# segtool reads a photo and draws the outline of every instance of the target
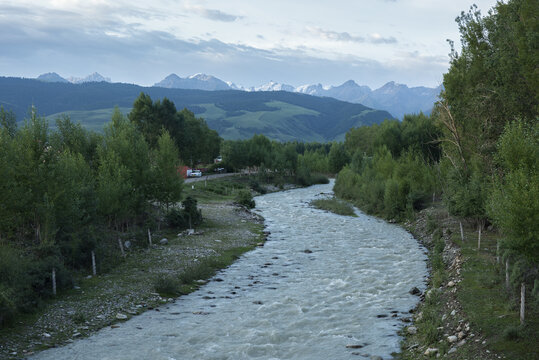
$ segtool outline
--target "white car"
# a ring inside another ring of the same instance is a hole
[[[202,172],[199,170],[192,170],[190,174],[190,177],[200,177],[202,176]]]

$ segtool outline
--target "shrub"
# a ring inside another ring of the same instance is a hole
[[[235,199],[236,203],[247,207],[248,208],[254,208],[255,206],[256,205],[251,193],[249,190],[240,190],[237,195]]]
[[[261,194],[266,194],[266,189],[260,185],[260,184],[257,180],[253,179],[252,178],[249,182],[249,185],[251,189]]]
[[[322,174],[316,173],[311,176],[311,184],[328,184],[329,182],[329,178],[326,176]]]
[[[171,295],[173,296],[178,294],[180,290],[180,280],[175,277],[171,275],[160,274],[155,280],[154,287],[156,292],[162,295]]]
[[[182,203],[184,209],[173,208],[167,213],[165,217],[168,225],[179,229],[186,229],[191,226],[195,226],[201,224],[203,219],[201,211],[197,207],[197,200],[191,197],[187,197]]]

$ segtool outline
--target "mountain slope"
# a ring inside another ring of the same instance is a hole
[[[22,120],[28,112],[29,107],[33,104],[40,115],[53,117],[71,110],[84,126],[87,120],[93,128],[98,127],[100,118],[103,124],[109,120],[113,106],[129,109],[142,91],[156,100],[166,97],[176,104],[177,109],[188,108],[198,116],[205,118],[210,127],[217,130],[225,139],[239,139],[248,138],[255,134],[264,134],[273,139],[284,141],[290,140],[311,141],[328,141],[342,138],[350,128],[382,122],[385,118],[392,118],[388,112],[371,109],[363,105],[344,102],[331,98],[324,98],[282,91],[262,92],[250,92],[229,90],[223,91],[210,91],[145,87],[129,84],[98,82],[92,82],[80,84],[43,82],[38,80],[0,77],[0,105],[16,114],[18,121]]]

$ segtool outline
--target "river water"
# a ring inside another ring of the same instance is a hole
[[[106,328],[89,338],[78,340],[64,347],[45,351],[35,357],[41,359],[161,359],[165,360],[200,359],[367,359],[374,355],[390,360],[391,353],[399,350],[398,330],[404,326],[402,320],[417,303],[419,297],[408,294],[414,286],[424,291],[427,270],[424,252],[410,234],[399,227],[358,212],[358,217],[344,217],[312,208],[308,202],[332,192],[332,183],[256,197],[257,211],[266,219],[265,224],[271,233],[264,247],[249,252],[228,268],[216,275],[221,281],[211,281],[197,291],[181,298],[159,312],[149,311],[126,322],[116,329]],[[362,348],[347,348],[346,345],[360,345]]]

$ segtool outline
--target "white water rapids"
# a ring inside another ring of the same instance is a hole
[[[367,359],[374,355],[390,360],[391,353],[399,351],[398,330],[404,326],[401,318],[409,316],[409,311],[418,301],[418,297],[408,294],[412,286],[424,290],[427,273],[426,256],[411,235],[401,228],[358,212],[358,217],[345,217],[312,208],[307,203],[322,193],[330,193],[333,183],[256,197],[257,208],[271,233],[264,247],[253,250],[216,276],[224,281],[211,281],[197,291],[161,308],[161,312],[150,311],[135,317],[115,329],[105,328],[89,338],[78,340],[64,347],[45,351],[34,357],[40,359],[160,359],[166,360],[195,359]],[[348,349],[345,345],[362,345],[359,349]]]

